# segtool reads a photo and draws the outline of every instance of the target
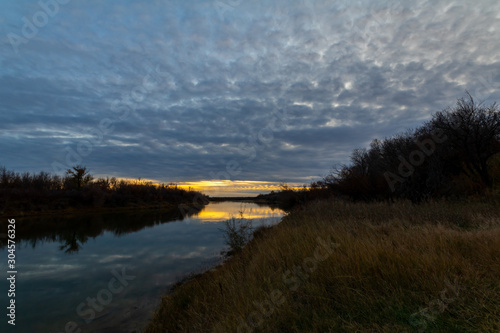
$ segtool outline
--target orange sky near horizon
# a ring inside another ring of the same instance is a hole
[[[281,190],[282,182],[272,182],[245,180],[201,180],[203,181],[181,182],[171,182],[179,187],[187,190],[191,189],[195,191],[199,191],[211,197],[252,197],[261,194],[266,194],[272,191],[277,191]],[[136,179],[116,177],[117,180],[123,180],[133,182],[150,182],[154,184],[170,184],[170,182],[164,182],[153,179],[143,178]],[[304,188],[304,184],[298,183],[285,183],[288,187],[288,188],[296,190]],[[100,177],[105,178],[108,176],[99,175],[95,175],[96,179]]]
[[[215,181],[208,181],[186,182],[176,183],[181,187],[186,189],[190,188],[201,192],[212,197],[220,197],[251,196],[255,196],[259,194],[266,194],[274,190],[275,191],[280,190],[280,182],[250,181],[245,181],[239,180],[237,181],[221,180]],[[296,189],[301,188],[303,184],[294,184],[288,183],[287,185],[291,188]]]
[[[277,191],[281,189],[281,182],[251,181],[237,180],[233,181],[229,180],[207,180],[203,181],[183,182],[173,183],[186,190],[190,189],[202,192],[202,193],[212,197],[249,197],[256,196],[259,194],[266,194],[272,191]],[[296,183],[287,183],[287,186],[292,189],[302,189],[304,184]],[[166,183],[155,180],[141,178],[140,181],[147,182],[151,182],[154,184]],[[118,178],[118,180],[134,181],[138,181],[138,179]]]

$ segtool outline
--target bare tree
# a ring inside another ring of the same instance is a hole
[[[87,184],[93,180],[93,178],[89,173],[89,172],[86,167],[81,166],[77,165],[66,171],[66,173],[77,187],[77,189],[80,189]]]
[[[487,163],[492,156],[500,152],[500,114],[498,106],[495,103],[489,106],[476,103],[470,94],[467,92],[467,98],[462,98],[458,100],[455,108],[442,111],[435,114],[429,125],[433,128],[443,131],[447,138],[447,146],[451,148],[460,158],[463,162],[462,168],[465,174],[471,177],[477,174],[486,186],[491,187],[492,182]]]

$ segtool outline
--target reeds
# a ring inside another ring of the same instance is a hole
[[[500,325],[500,207],[486,202],[435,202],[419,205],[403,202],[393,204],[381,203],[354,203],[323,201],[300,207],[285,217],[282,223],[259,234],[238,254],[221,266],[177,287],[172,294],[165,296],[153,320],[145,332],[415,332],[499,332]]]

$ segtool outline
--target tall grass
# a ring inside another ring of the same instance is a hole
[[[170,295],[165,296],[146,332],[425,332],[499,332],[500,325],[500,208],[497,204],[485,202],[435,202],[419,205],[403,202],[394,204],[380,203],[354,203],[323,201],[300,207],[287,215],[279,225],[260,233],[238,254],[219,267],[177,287]]]

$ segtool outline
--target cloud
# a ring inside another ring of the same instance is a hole
[[[227,165],[233,161],[241,171],[231,176],[231,180],[306,182],[326,174],[333,164],[347,162],[352,148],[366,146],[373,138],[382,138],[418,125],[433,113],[453,104],[467,89],[480,100],[495,101],[500,95],[499,20],[500,4],[491,0],[472,4],[466,1],[447,2],[421,1],[410,2],[318,1],[235,2],[220,9],[211,2],[164,1],[105,3],[95,1],[71,2],[63,6],[15,53],[7,36],[14,33],[22,37],[23,17],[29,20],[42,9],[30,0],[1,4],[0,8],[5,15],[0,30],[0,127],[2,164],[20,171],[51,170],[54,162],[67,164],[68,148],[77,152],[78,146],[93,142],[90,153],[79,157],[95,174],[132,178],[142,177],[164,181],[199,181],[227,171]],[[102,120],[111,122],[110,129],[100,139],[98,132]]]

